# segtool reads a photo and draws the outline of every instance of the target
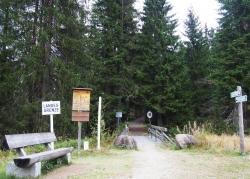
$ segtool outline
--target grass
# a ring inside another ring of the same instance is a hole
[[[186,166],[182,169],[187,171],[194,172],[193,174],[195,177],[197,173],[198,174],[202,176],[202,177],[198,177],[196,178],[201,178],[207,175],[207,178],[228,178],[232,179],[241,178],[249,178],[250,174],[250,161],[248,156],[242,156],[235,152],[231,152],[229,153],[213,151],[207,150],[203,150],[195,148],[194,149],[190,148],[192,149],[179,150],[173,152],[177,152],[181,159],[185,161],[186,165]],[[181,164],[178,165],[181,166]]]
[[[81,171],[75,175],[73,176],[69,176],[70,179],[83,179],[87,178],[96,179],[103,178],[101,179],[110,178],[114,178],[118,177],[129,178],[130,171],[132,166],[132,160],[131,153],[134,151],[128,150],[108,149],[110,150],[103,150],[99,152],[95,152],[93,151],[81,153],[80,157],[78,158],[74,158],[74,164],[86,169]]]
[[[229,135],[225,134],[219,135],[214,134],[198,133],[199,134],[195,134],[195,136],[198,140],[198,144],[197,147],[202,149],[209,150],[213,150],[217,152],[230,153],[239,152],[240,147],[239,136],[235,135]],[[246,153],[250,153],[250,136],[245,136],[245,149]]]
[[[13,152],[9,151],[1,151],[0,149],[0,179],[12,179],[15,177],[10,177],[6,176],[6,173],[5,173],[7,162],[11,160],[13,158],[14,154]]]
[[[194,121],[192,125],[190,122],[186,125],[185,125],[183,129],[181,131],[177,126],[177,131],[180,133],[187,133],[193,135],[194,135],[197,140],[197,145],[191,147],[190,149],[194,150],[195,151],[203,151],[211,153],[220,153],[228,155],[239,155],[240,145],[240,140],[238,135],[234,134],[235,135],[223,134],[219,135],[212,133],[212,125],[210,124],[200,125],[200,126],[195,122]],[[245,135],[245,151],[247,154],[250,153],[250,136]]]

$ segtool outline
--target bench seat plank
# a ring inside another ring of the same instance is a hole
[[[33,165],[35,163],[45,160],[55,159],[66,155],[67,153],[71,153],[73,149],[72,147],[68,148],[62,148],[49,151],[42,152],[19,157],[14,159],[14,164],[15,162],[16,166],[23,168],[29,167]]]

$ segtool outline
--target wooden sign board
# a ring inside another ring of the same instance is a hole
[[[90,97],[92,89],[86,88],[74,88],[73,91],[72,109],[72,121],[86,122],[89,121],[90,102]]]
[[[235,91],[230,93],[230,97],[233,98],[240,96],[240,92],[239,91]]]
[[[235,98],[236,103],[245,102],[247,101],[247,95],[243,95],[245,96],[240,96]]]
[[[77,89],[73,89],[73,99],[72,110],[79,111],[90,111],[90,97],[91,91],[83,89],[75,88]]]
[[[81,122],[88,122],[89,120],[89,112],[84,112],[72,111],[72,121]]]

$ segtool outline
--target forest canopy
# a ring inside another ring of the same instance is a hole
[[[90,123],[86,125],[87,132],[91,132],[96,124],[98,95],[103,97],[103,119],[107,130],[112,131],[115,127],[115,112],[122,111],[124,115],[123,121],[128,121],[145,115],[148,110],[152,110],[154,118],[153,122],[158,125],[172,127],[185,125],[188,121],[196,121],[200,123],[210,122],[224,131],[224,121],[236,105],[229,95],[238,85],[242,86],[244,94],[249,94],[250,84],[250,2],[243,0],[219,0],[221,16],[218,29],[211,29],[201,26],[199,19],[191,9],[187,13],[185,24],[185,41],[176,34],[178,20],[171,12],[174,7],[166,0],[145,0],[143,13],[138,13],[134,7],[135,0],[96,0],[91,10],[87,9],[85,3],[80,3],[76,0],[36,0],[18,1],[0,0],[0,134],[30,132],[49,131],[49,120],[41,114],[41,105],[42,101],[54,100],[61,101],[62,114],[55,116],[55,131],[58,135],[71,137],[77,129],[76,123],[71,122],[72,92],[72,87],[84,87],[93,89],[91,100],[91,116]],[[249,106],[245,105],[246,112],[245,117],[249,112]]]

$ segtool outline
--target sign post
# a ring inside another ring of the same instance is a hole
[[[244,101],[238,100],[239,104],[238,103],[239,119],[239,127],[240,143],[240,150],[241,154],[244,154],[245,153],[245,149],[244,134],[244,130],[243,115],[243,107],[242,102]],[[240,95],[241,97],[242,95],[242,90],[241,86],[237,86],[237,91],[239,91]],[[237,101],[237,98],[236,99]]]
[[[78,122],[78,148],[77,146],[78,152],[78,157],[80,153],[81,143],[81,136],[82,126],[82,122],[88,122],[89,120],[90,102],[90,97],[92,89],[88,88],[73,88],[73,92],[72,109],[72,121],[74,121]]]
[[[101,126],[101,111],[102,99],[103,98],[99,97],[98,110],[98,123],[97,127],[98,131],[97,136],[97,150],[100,150],[101,149],[100,144],[100,140]]]
[[[243,105],[242,103],[247,101],[247,95],[242,96],[242,90],[241,86],[237,86],[237,91],[235,91],[230,94],[231,98],[235,98],[235,102],[238,103],[238,110],[239,122],[238,120],[239,125],[239,129],[240,143],[240,150],[241,154],[244,154],[245,153],[245,149],[244,134],[244,130],[243,113]]]
[[[117,128],[118,128],[120,124],[120,120],[122,117],[122,112],[116,112],[117,124]]]
[[[56,114],[61,114],[61,112],[60,101],[43,101],[42,104],[42,115],[50,115],[50,132],[53,133],[54,133],[53,115]],[[51,145],[52,150],[54,150],[54,142],[52,142]]]
[[[149,120],[151,126],[151,119],[153,116],[152,112],[150,111],[148,111],[147,113],[147,117]]]

